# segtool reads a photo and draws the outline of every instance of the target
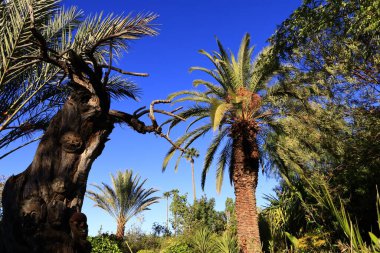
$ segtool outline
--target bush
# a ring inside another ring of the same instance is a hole
[[[196,231],[194,235],[191,238],[191,244],[193,247],[195,253],[210,253],[215,251],[215,234],[212,233],[209,229],[204,227]]]
[[[93,237],[88,237],[88,241],[91,243],[92,247],[92,253],[105,253],[103,252],[112,253],[122,253],[122,252],[119,247],[117,241],[113,240],[110,236],[103,234],[105,235],[101,235]]]
[[[136,253],[155,253],[158,251],[150,250],[140,250]]]
[[[145,234],[141,232],[128,232],[125,237],[125,241],[126,241],[133,252],[138,252],[142,250],[149,250],[158,251],[158,250],[161,246],[161,242],[162,238],[160,237]],[[125,247],[123,247],[124,251],[129,253],[129,250]],[[126,247],[126,243],[124,242],[124,243]]]
[[[217,252],[224,253],[238,253],[239,251],[239,249],[236,236],[231,233],[227,231],[226,230],[223,234],[223,235],[216,239],[216,244]]]
[[[171,245],[167,248],[162,251],[162,253],[187,253],[191,252],[191,248],[187,245],[189,244],[183,243],[178,242]]]
[[[188,238],[184,237],[179,237],[173,238],[167,238],[162,244],[162,251],[161,249],[160,253],[187,253],[192,252]]]

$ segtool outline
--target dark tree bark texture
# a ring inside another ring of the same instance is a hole
[[[235,207],[237,219],[237,235],[241,253],[256,253],[261,252],[261,247],[258,220],[258,214],[256,204],[256,194],[255,196],[258,180],[259,158],[259,152],[256,138],[258,127],[255,122],[243,121],[233,124],[231,131],[231,136],[233,139],[233,176],[232,174],[236,201]]]
[[[73,227],[70,228],[70,222],[78,226],[82,233],[86,232],[87,226],[84,221],[71,220],[81,209],[86,187],[88,175],[93,161],[101,154],[113,126],[108,114],[109,99],[101,98],[102,104],[99,97],[80,87],[76,87],[60,111],[54,116],[39,145],[31,165],[22,173],[10,177],[6,183],[3,194],[3,206],[4,210],[2,238],[6,253],[21,253],[25,252],[32,253],[77,253],[81,252],[85,253],[90,251],[89,243],[78,235]]]

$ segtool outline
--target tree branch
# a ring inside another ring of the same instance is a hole
[[[122,74],[135,76],[146,77],[150,75],[147,73],[143,73],[133,72],[125,71],[119,68],[109,65],[106,65],[102,64],[104,65],[99,65],[99,67],[104,68],[110,69],[118,72]]]
[[[173,112],[169,112],[164,110],[160,110],[154,109],[154,105],[161,103],[170,103],[170,100],[155,100],[151,102],[149,110],[147,109],[142,111],[145,107],[140,108],[136,110],[133,114],[129,114],[124,112],[114,110],[110,110],[109,114],[113,119],[115,123],[125,123],[129,125],[133,129],[137,132],[142,134],[151,133],[156,134],[165,139],[175,148],[184,152],[186,150],[175,144],[175,142],[171,140],[168,134],[162,133],[162,129],[157,123],[154,113],[158,113],[166,115],[177,118],[184,121],[184,119],[179,116],[174,114]],[[142,121],[139,118],[147,113],[152,123],[151,125],[147,125]],[[176,108],[174,112],[179,110],[181,108]]]

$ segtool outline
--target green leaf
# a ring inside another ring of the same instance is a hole
[[[287,237],[291,242],[293,246],[297,249],[299,246],[299,240],[294,236],[287,232],[285,232],[285,234]]]
[[[373,244],[376,246],[374,247],[380,247],[380,238],[376,237],[372,232],[369,232],[369,235]]]
[[[231,105],[227,103],[224,103],[219,100],[214,100],[211,106],[211,118],[212,126],[214,131],[219,127],[224,115],[231,107]]]

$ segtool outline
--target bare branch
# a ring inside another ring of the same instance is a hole
[[[133,72],[125,71],[119,68],[109,65],[106,65],[102,64],[104,65],[99,65],[99,67],[103,68],[107,68],[118,72],[122,74],[135,76],[146,77],[150,75],[147,73],[143,73]]]
[[[153,124],[157,124],[154,114],[154,106],[155,104],[164,103],[171,103],[171,100],[155,100],[151,102],[149,112],[149,117],[151,120]]]
[[[162,129],[157,123],[154,113],[158,113],[166,115],[177,118],[184,121],[184,119],[179,116],[174,114],[173,112],[169,112],[164,110],[154,109],[154,105],[161,103],[170,103],[170,100],[155,100],[151,102],[149,110],[148,109],[142,110],[146,107],[142,107],[136,110],[133,114],[129,114],[124,112],[113,110],[109,110],[109,115],[114,119],[115,123],[126,123],[136,131],[143,134],[150,133],[154,133],[167,140],[174,148],[184,152],[186,150],[175,144],[175,142],[171,140],[168,134],[162,133]],[[142,116],[147,114],[153,124],[147,126],[144,122],[139,119]],[[174,112],[179,110],[181,108],[176,108]]]

